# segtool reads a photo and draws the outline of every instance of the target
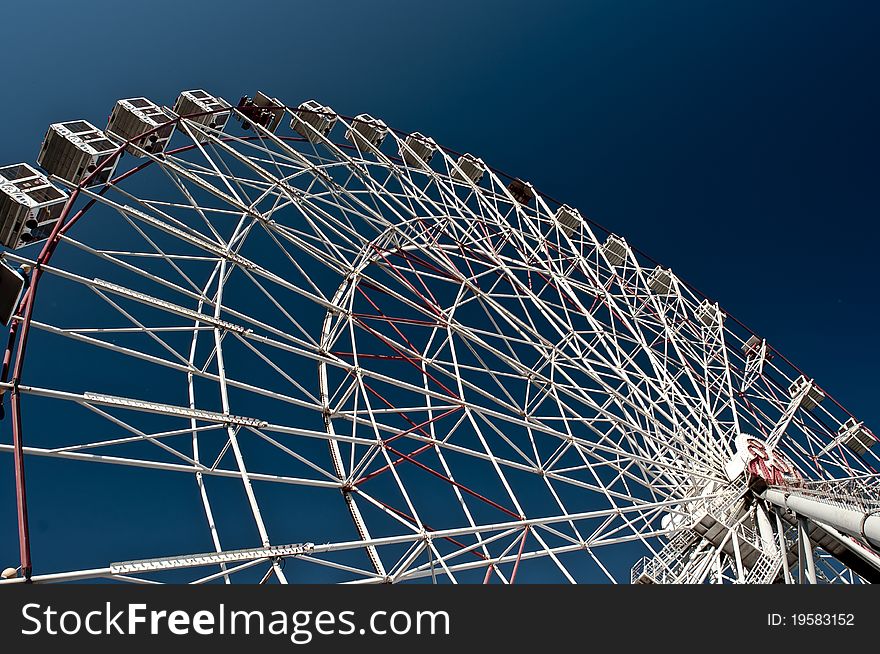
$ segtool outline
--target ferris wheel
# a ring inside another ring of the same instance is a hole
[[[728,583],[860,583],[880,580],[880,463],[873,433],[774,348],[674,274],[580,214],[467,154],[454,153],[419,133],[401,133],[365,113],[350,119],[313,100],[293,107],[260,92],[233,105],[199,89],[182,93],[171,109],[141,97],[117,101],[105,131],[82,119],[50,126],[39,154],[41,171],[24,163],[0,169],[5,194],[0,215],[11,324],[2,377],[4,470],[15,470],[21,564],[7,568],[4,583],[103,579],[138,582],[512,583],[517,582]],[[91,507],[64,502],[71,480],[82,479],[118,501],[125,519],[74,534],[68,543],[40,543],[28,520],[53,511],[88,516]],[[162,524],[164,512],[188,515],[184,528]],[[29,503],[35,485],[58,502]]]

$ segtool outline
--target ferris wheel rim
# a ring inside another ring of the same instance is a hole
[[[155,133],[170,125],[178,125],[183,120],[218,114],[229,110],[223,109],[216,109],[211,111],[195,112],[171,118],[160,125],[124,141],[114,152],[99,163],[96,169],[80,182],[73,190],[77,194],[95,177],[119,157],[132,142]],[[123,180],[155,163],[155,159],[151,158],[141,164],[104,184],[102,191],[106,190],[109,186]],[[48,263],[57,243],[54,230],[36,259],[40,263]],[[697,296],[711,302],[716,302],[713,298],[700,290],[687,280],[677,279]],[[806,373],[770,343],[766,345],[800,375]],[[582,216],[585,221],[607,235],[613,234],[613,231],[588,216]],[[749,334],[754,335],[759,333],[726,310],[724,314],[732,319]],[[65,206],[57,225],[61,226],[67,218],[76,198],[71,196]],[[655,265],[662,265],[658,260],[627,241],[632,250]],[[553,206],[562,207],[564,203],[537,189],[538,195]],[[487,165],[487,169],[507,180],[514,180],[518,178],[500,169]],[[836,406],[850,417],[856,417],[834,397],[823,388],[827,396]],[[193,143],[171,150],[163,154],[176,154],[196,149],[197,145]],[[221,137],[222,141],[260,140],[260,135],[240,137]],[[450,155],[459,156],[463,153],[438,143],[438,148]],[[70,227],[94,204],[90,202],[87,207],[71,218]],[[389,130],[398,136],[405,136],[412,133],[388,125]],[[302,142],[308,140],[302,137],[280,136],[283,141]],[[289,105],[285,105],[281,108],[286,111],[297,110],[314,113],[310,110]],[[343,114],[337,115],[348,122],[362,122],[361,119]],[[353,144],[333,143],[337,147],[350,150],[355,148]],[[22,299],[22,305],[29,298],[25,295]],[[34,290],[28,289],[27,294],[36,292],[33,284]],[[22,331],[27,332],[28,327],[24,326]]]

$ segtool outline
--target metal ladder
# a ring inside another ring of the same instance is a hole
[[[634,565],[631,571],[631,583],[648,583],[665,584],[676,583],[688,562],[687,553],[699,539],[698,535],[689,529],[685,529],[675,533],[655,557],[643,557]]]
[[[762,554],[746,576],[745,584],[771,584],[776,580],[781,570],[782,562],[782,557],[776,554]]]

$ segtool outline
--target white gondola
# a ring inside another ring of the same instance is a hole
[[[176,100],[173,110],[178,116],[186,116],[192,114],[204,114],[185,119],[189,122],[193,122],[219,132],[223,131],[229,119],[231,112],[222,110],[231,108],[231,105],[222,98],[214,96],[203,90],[199,89],[183,91]],[[199,142],[204,142],[210,137],[196,128],[191,128],[194,136]]]
[[[466,153],[459,157],[457,161],[458,170],[455,170],[452,175],[452,179],[465,180],[469,180],[475,185],[479,184],[487,169],[483,160],[470,154]]]
[[[317,142],[328,136],[338,119],[338,115],[328,106],[324,106],[314,100],[309,100],[300,104],[294,112],[289,126],[301,136],[311,142]]]
[[[423,167],[431,161],[438,147],[433,138],[422,135],[418,132],[414,132],[406,137],[404,143],[400,148],[400,154],[404,162],[410,166],[415,167]]]
[[[601,247],[603,253],[612,266],[620,266],[628,259],[629,247],[623,238],[611,233]]]
[[[695,312],[696,317],[704,326],[709,327],[717,326],[722,321],[723,316],[717,303],[711,303],[708,299],[704,299],[698,306]]]
[[[877,442],[868,430],[864,427],[863,423],[855,420],[855,418],[850,418],[838,428],[838,434],[840,442],[848,447],[859,455],[865,454],[870,448],[874,446]]]
[[[657,266],[648,277],[647,284],[651,291],[658,295],[668,295],[672,293],[674,288],[673,276],[671,270]]]
[[[45,176],[26,163],[21,163],[0,168],[0,245],[14,249],[48,238],[54,224],[58,219],[68,197],[67,193],[51,184]]]
[[[790,397],[794,398],[803,393],[804,393],[800,403],[801,408],[805,410],[811,410],[817,407],[825,398],[825,394],[818,387],[813,380],[807,379],[804,375],[800,375],[789,387],[789,391]],[[808,388],[805,393],[803,391]]]
[[[252,124],[257,124],[269,131],[274,133],[280,124],[284,114],[284,103],[278,99],[269,96],[258,90],[253,98],[243,95],[237,106],[240,113],[235,116],[245,130],[251,129]]]
[[[100,130],[85,119],[51,124],[42,142],[37,162],[46,172],[73,184],[77,185],[95,172],[100,163],[117,151],[118,146]],[[104,184],[112,178],[119,160],[118,155],[90,179],[89,186]]]
[[[751,335],[745,342],[742,347],[743,352],[747,358],[751,358],[757,356],[760,352],[764,340],[756,335]]]
[[[508,184],[507,189],[516,202],[524,206],[529,204],[535,197],[535,193],[533,185],[531,183],[515,178]]]
[[[345,133],[345,138],[351,142],[360,150],[367,150],[380,147],[387,135],[388,131],[387,125],[381,120],[364,113],[357,116],[353,119],[350,129]]]
[[[114,107],[107,125],[107,133],[123,141],[131,141],[126,150],[133,155],[139,157],[163,152],[175,130],[175,125],[163,109],[148,99],[142,97],[118,100]]]
[[[556,212],[554,219],[567,236],[572,236],[575,232],[579,231],[584,221],[578,210],[573,208],[568,205],[563,205]]]
[[[20,302],[23,291],[25,287],[25,274],[27,274],[27,267],[23,266],[18,269],[12,268],[3,261],[0,261],[0,321],[4,325],[9,325],[13,315]]]

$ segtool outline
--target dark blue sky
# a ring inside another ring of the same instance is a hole
[[[877,61],[880,6],[867,2],[545,2],[447,0],[442,3],[396,1],[287,3],[197,2],[154,0],[143,5],[96,1],[19,3],[16,20],[7,20],[1,43],[6,101],[0,104],[0,161],[33,161],[48,123],[83,117],[102,126],[116,98],[143,95],[169,105],[183,88],[204,88],[232,100],[260,88],[293,104],[313,97],[350,116],[365,111],[404,131],[423,131],[454,150],[474,152],[496,168],[528,180],[550,196],[574,206],[674,270],[763,336],[874,429],[880,428],[875,252],[880,214]],[[0,564],[17,559],[10,457],[0,494]]]

